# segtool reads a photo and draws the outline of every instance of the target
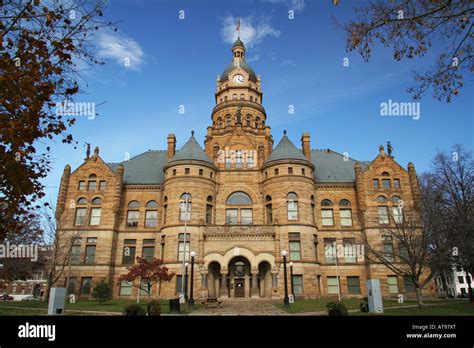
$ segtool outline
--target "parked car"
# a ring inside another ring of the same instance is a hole
[[[34,295],[30,295],[28,296],[27,296],[21,299],[21,301],[35,301],[39,300],[39,298],[32,296]]]
[[[0,295],[0,300],[3,301],[13,301],[14,299],[13,297],[7,294],[4,294]]]

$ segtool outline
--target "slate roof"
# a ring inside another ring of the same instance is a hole
[[[150,150],[121,163],[109,163],[107,164],[115,173],[119,164],[124,165],[124,184],[162,184],[164,181],[164,176],[163,167],[168,163],[174,160],[202,160],[209,163],[213,163],[207,157],[202,149],[192,136],[181,150],[176,153],[172,160],[167,161],[167,152],[164,150]],[[355,178],[354,167],[356,160],[349,158],[345,162],[344,155],[329,149],[313,149],[311,152],[311,161],[315,168],[314,175],[315,182],[326,183],[339,183],[354,182]],[[306,160],[301,151],[294,146],[288,138],[284,136],[267,160],[268,162],[276,158],[281,159],[283,154],[292,158]],[[371,161],[359,161],[364,171]],[[197,147],[201,151],[195,151]]]
[[[190,138],[179,151],[176,152],[175,156],[169,161],[172,162],[183,160],[193,160],[206,162],[209,164],[213,165],[213,163],[207,156],[205,152],[198,143],[194,137],[194,134]]]
[[[302,151],[296,148],[296,147],[285,134],[282,138],[278,144],[273,150],[269,158],[265,160],[265,164],[275,161],[285,159],[295,159],[307,161],[307,158],[303,155]]]
[[[355,182],[355,177],[354,166],[357,161],[348,157],[346,161],[344,155],[329,149],[317,149],[315,150],[311,150],[311,161],[315,167],[314,178],[316,182],[330,183],[343,182]],[[363,171],[371,161],[359,161]]]

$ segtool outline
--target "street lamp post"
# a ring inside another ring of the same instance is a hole
[[[293,277],[293,262],[291,262],[289,263],[290,267],[290,277],[291,291],[292,297],[293,295],[293,300],[295,300],[294,284]]]
[[[184,294],[186,302],[188,301],[188,268],[189,264],[187,261],[185,264],[185,281]]]
[[[184,232],[183,245],[184,243],[183,250],[182,270],[181,291],[181,295],[185,300],[184,286],[185,288],[185,278],[184,276],[186,259],[187,247],[187,232],[188,208],[188,204],[189,196],[190,195],[186,194],[184,202],[182,199],[180,202],[181,210],[184,206],[185,215],[184,213]]]
[[[190,290],[190,295],[188,303],[189,308],[194,308],[193,288],[194,278],[194,263],[196,254],[193,250],[190,254],[191,258],[191,271]]]
[[[287,274],[286,263],[287,251],[285,250],[284,249],[281,253],[281,254],[283,258],[284,276],[284,289],[285,293],[284,298],[284,305],[285,307],[289,307],[288,287],[287,280]]]

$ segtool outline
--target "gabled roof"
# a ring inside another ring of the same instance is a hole
[[[302,151],[296,148],[296,147],[290,140],[285,133],[282,138],[269,157],[264,162],[265,164],[269,163],[273,161],[290,159],[289,160],[293,159],[307,161],[307,158],[303,155]]]
[[[164,150],[151,150],[136,156],[127,161],[119,163],[108,163],[108,165],[115,173],[119,164],[124,165],[124,175],[123,179],[125,184],[156,184],[163,183],[164,179],[164,175],[163,168],[167,161],[167,152]]]
[[[172,162],[186,160],[202,161],[207,163],[213,165],[213,163],[208,157],[205,152],[198,143],[194,137],[194,134],[190,138],[169,162]]]
[[[355,175],[354,166],[357,161],[329,149],[313,149],[311,152],[311,161],[315,167],[314,176],[315,181],[325,183],[348,182],[355,182]],[[369,162],[365,161],[359,161],[363,171],[367,167]]]

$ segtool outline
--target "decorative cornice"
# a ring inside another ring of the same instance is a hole
[[[154,184],[128,184],[124,185],[124,190],[127,191],[156,191],[158,192],[162,190],[163,186],[164,185]]]

